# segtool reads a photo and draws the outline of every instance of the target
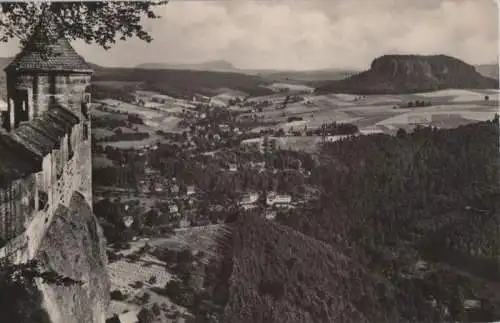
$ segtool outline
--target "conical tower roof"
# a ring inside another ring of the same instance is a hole
[[[34,31],[31,37],[22,50],[5,69],[5,71],[54,71],[77,72],[93,72],[88,63],[74,50],[70,43],[66,38],[62,37],[55,32],[54,28],[46,27],[51,24],[40,24]]]

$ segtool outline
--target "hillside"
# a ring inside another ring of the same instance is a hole
[[[175,70],[217,71],[220,72],[230,72],[251,75],[259,76],[267,80],[275,82],[307,82],[327,80],[340,80],[353,75],[357,72],[353,70],[338,69],[332,68],[328,69],[308,70],[283,70],[261,69],[243,69],[235,67],[233,64],[224,60],[216,60],[212,61],[188,64],[151,63],[147,63],[141,64],[135,67],[141,69],[149,69],[158,70],[162,69]]]
[[[395,286],[413,296],[411,302],[398,306],[397,311],[402,314],[407,313],[409,307],[418,308],[434,297],[438,306],[449,311],[446,321],[471,321],[472,314],[480,318],[475,321],[492,321],[500,319],[500,284],[498,276],[498,225],[500,208],[498,204],[500,189],[498,184],[499,150],[498,119],[446,130],[422,128],[410,134],[400,131],[396,137],[384,135],[365,136],[328,144],[321,155],[322,166],[313,172],[310,182],[323,192],[319,200],[307,207],[294,210],[276,220],[307,235],[335,246],[360,263],[367,272],[384,276]],[[466,299],[478,299],[484,304],[480,310],[473,313],[464,310],[462,303]],[[423,272],[415,269],[421,260],[428,262]]]
[[[230,72],[194,71],[196,70],[162,70],[140,69],[118,68],[97,68],[93,77],[93,91],[107,91],[112,92],[120,91],[120,88],[113,87],[113,82],[126,83],[133,85],[136,90],[143,90],[156,91],[177,98],[191,98],[196,93],[210,96],[218,94],[219,88],[227,88],[243,92],[253,96],[272,94],[272,91],[262,86],[269,84],[270,82],[260,77],[256,76]],[[130,89],[126,88],[121,91],[130,94]]]
[[[317,82],[317,93],[324,93],[388,94],[398,94],[433,91],[450,88],[459,89],[491,89],[498,88],[498,80],[485,77],[476,71],[474,67],[458,59],[443,55],[424,56],[420,55],[384,55],[372,61],[370,69],[342,80],[334,81]]]
[[[149,63],[141,64],[135,67],[139,69],[152,69],[156,70],[158,69],[181,70],[190,70],[213,71],[236,72],[236,68],[230,63],[226,61],[222,60],[214,60],[200,63],[184,64],[179,64],[157,63]]]
[[[235,323],[298,322],[412,322],[398,311],[410,300],[402,291],[395,288],[381,277],[371,274],[352,259],[343,254],[333,245],[326,244],[286,227],[266,220],[254,215],[246,215],[237,220],[233,225],[233,267],[229,289],[229,301],[226,305],[222,321]],[[418,311],[405,313],[410,317],[415,314],[415,321],[424,322],[437,317],[429,305],[422,304]]]
[[[498,178],[499,156],[498,118],[492,120],[445,130],[420,128],[410,134],[400,130],[397,136],[379,135],[357,137],[327,144],[318,157],[319,165],[314,168],[308,183],[322,192],[320,197],[304,206],[278,213],[275,222],[265,220],[258,211],[241,215],[232,223],[231,252],[231,274],[226,279],[229,293],[220,322],[242,323],[253,322],[490,322],[500,319],[500,285],[498,259],[499,242],[498,226],[500,206]],[[472,309],[466,307],[467,300],[477,301],[480,305]]]
[[[475,67],[476,71],[483,75],[483,76],[499,80],[499,65],[497,64],[483,64],[481,65],[476,65]]]
[[[178,98],[186,97],[191,98],[194,93],[210,96],[219,94],[221,88],[231,89],[254,96],[272,94],[272,90],[262,87],[273,82],[256,75],[250,75],[240,72],[218,72],[216,67],[222,67],[227,62],[221,60],[198,65],[200,70],[189,69],[195,66],[178,66],[173,69],[157,69],[156,64],[147,64],[149,68],[110,68],[90,63],[94,71],[92,82],[92,93],[95,98],[107,97],[124,98],[130,95],[134,90],[144,90],[155,91]],[[6,93],[5,76],[3,69],[13,58],[0,58],[0,98],[4,98]]]
[[[298,71],[258,71],[257,75],[269,80],[277,82],[310,82],[332,80],[339,80],[344,79],[353,75],[357,73],[357,72],[353,70],[331,69],[324,69],[322,70]]]

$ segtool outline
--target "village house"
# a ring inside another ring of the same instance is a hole
[[[481,306],[481,301],[476,299],[467,299],[463,301],[463,308],[467,310],[480,309],[482,305]]]
[[[8,106],[7,102],[3,101],[5,100],[0,99],[0,113],[5,112],[3,111],[8,111]]]
[[[269,220],[274,220],[276,217],[277,212],[276,211],[268,210],[267,210],[265,214],[265,218]]]
[[[154,191],[158,193],[163,192],[164,188],[162,183],[154,183]]]
[[[179,186],[177,184],[173,184],[170,188],[171,193],[174,194],[178,194],[179,192]]]
[[[251,167],[256,169],[260,172],[264,170],[265,170],[266,163],[264,162],[251,162],[250,165]]]
[[[208,103],[210,101],[210,97],[205,96],[200,94],[196,94],[196,92],[193,96],[192,101],[195,102]]]
[[[217,127],[219,127],[219,131],[220,130],[223,132],[229,132],[230,130],[230,126],[226,124],[221,124]]]
[[[134,218],[131,216],[125,216],[123,219],[123,220],[125,227],[129,228],[134,222]]]
[[[244,204],[239,206],[242,208],[244,209],[242,210],[248,210],[256,208],[258,206],[255,204]]]
[[[278,194],[275,192],[268,192],[266,200],[266,204],[269,206],[285,206],[289,205],[292,201],[292,199],[290,195],[286,194]]]
[[[179,209],[177,205],[176,204],[172,204],[170,205],[169,206],[169,211],[171,214],[175,214],[179,212]]]
[[[196,193],[196,189],[194,185],[188,185],[186,191],[186,195],[189,196],[194,195]]]
[[[149,181],[140,180],[138,187],[140,192],[145,193],[149,193],[150,191],[150,185]]]
[[[428,264],[426,261],[420,260],[415,263],[415,271],[420,272],[424,272],[428,270],[429,269]]]
[[[259,194],[256,192],[248,192],[244,194],[240,200],[240,205],[252,204],[257,202],[259,198]]]
[[[232,163],[228,165],[228,170],[231,172],[236,172],[238,169],[237,165]]]

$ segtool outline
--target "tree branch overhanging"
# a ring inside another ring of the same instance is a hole
[[[25,2],[0,3],[0,42],[6,42],[13,38],[18,38],[24,46],[41,20],[45,24],[49,24],[58,37],[65,37],[72,40],[81,39],[90,44],[96,44],[108,50],[117,38],[124,40],[135,37],[147,42],[151,42],[153,38],[142,26],[143,19],[158,19],[162,17],[154,11],[159,6],[165,5],[169,1],[162,1],[82,2]]]

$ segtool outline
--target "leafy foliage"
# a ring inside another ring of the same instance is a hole
[[[58,38],[62,36],[72,39],[81,39],[88,43],[94,43],[108,50],[117,37],[122,40],[132,37],[136,37],[149,43],[153,38],[145,31],[140,19],[144,17],[155,19],[160,18],[153,10],[155,6],[166,4],[169,1],[122,1],[82,2],[33,2],[24,1],[20,2],[2,2],[0,8],[0,41],[5,42],[14,37],[19,38],[24,45],[39,25],[52,25],[54,36]]]
[[[41,295],[35,284],[35,279],[38,279],[47,284],[52,284],[62,286],[82,285],[82,282],[71,279],[51,270],[45,270],[39,267],[37,261],[31,261],[27,263],[18,265],[12,264],[7,258],[3,258],[0,264],[0,308],[2,311],[2,319],[11,322],[27,323],[34,322],[49,323],[50,321],[47,313],[41,309]]]

